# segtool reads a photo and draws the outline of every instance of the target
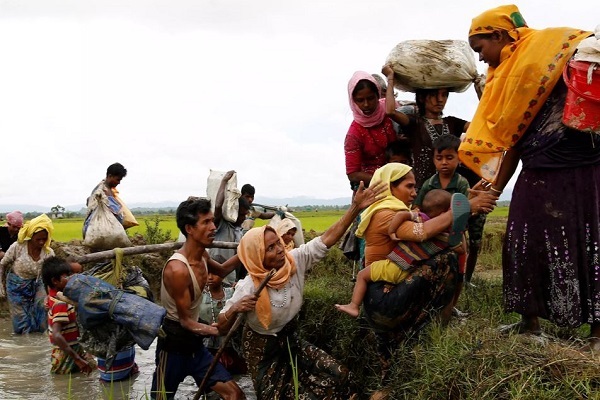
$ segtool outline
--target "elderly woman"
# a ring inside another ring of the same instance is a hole
[[[592,33],[570,28],[552,28],[537,30],[529,28],[516,6],[507,5],[486,11],[473,19],[469,34],[469,44],[489,66],[485,90],[464,142],[459,150],[461,159],[492,183],[491,192],[501,193],[521,159],[522,169],[513,191],[503,251],[503,282],[505,309],[522,315],[522,321],[511,327],[517,332],[538,334],[540,330],[539,317],[548,319],[560,326],[576,327],[585,323],[592,325],[588,349],[600,350],[600,282],[598,278],[600,253],[597,246],[600,241],[600,135],[572,130],[561,123],[566,94],[562,73],[579,42]]]
[[[297,335],[295,319],[301,309],[306,272],[327,254],[328,249],[338,241],[362,208],[372,204],[381,190],[381,184],[366,190],[361,183],[347,212],[322,235],[299,247],[287,252],[283,240],[271,226],[251,229],[243,236],[238,248],[238,256],[248,271],[248,276],[238,282],[233,296],[226,304],[219,316],[219,330],[222,334],[229,329],[238,313],[248,311],[243,334],[243,348],[258,400],[281,398],[290,399],[295,398],[294,375],[290,360],[297,360],[297,381],[300,398],[312,399],[347,400],[353,392],[348,369],[320,349],[300,339]],[[253,293],[263,279],[272,270],[277,271],[257,300]]]
[[[437,255],[410,271],[404,281],[395,285],[380,281],[370,283],[363,304],[367,320],[378,334],[380,355],[385,369],[395,342],[393,337],[401,337],[419,330],[431,317],[444,310],[446,319],[451,308],[455,287],[457,281],[458,261],[455,252],[446,252]],[[375,171],[372,179],[382,181],[385,185],[384,197],[367,208],[361,215],[361,221],[355,233],[366,240],[365,263],[368,267],[374,261],[385,260],[397,243],[388,232],[388,226],[397,211],[404,210],[416,199],[416,180],[411,167],[400,163],[389,163]],[[398,240],[422,242],[449,229],[453,222],[452,210],[449,210],[423,223],[407,222],[401,225],[395,233]],[[491,210],[497,198],[491,194],[481,193],[471,199],[471,210],[486,212]]]
[[[10,247],[0,262],[0,298],[7,295],[13,326],[14,333],[20,334],[34,332],[44,332],[47,327],[47,315],[44,305],[46,293],[41,277],[41,266],[44,260],[55,254],[50,247],[53,225],[51,220],[44,213],[23,225],[19,232],[17,242]],[[6,285],[6,293],[2,281],[5,269],[9,269]]]

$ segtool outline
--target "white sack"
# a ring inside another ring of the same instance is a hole
[[[118,220],[109,207],[108,202],[108,198],[101,188],[90,197],[90,202],[88,206],[93,209],[83,243],[84,245],[96,250],[110,250],[119,247],[130,247],[131,243],[122,224]]]
[[[592,63],[600,63],[600,25],[598,25],[595,31],[595,35],[587,38],[581,41],[577,47],[577,51],[574,55],[573,59],[579,61],[584,61]]]
[[[386,60],[386,64],[390,64],[395,73],[394,83],[396,88],[405,91],[414,92],[418,89],[433,89],[448,88],[453,92],[464,92],[478,76],[474,54],[468,43],[461,40],[410,40],[401,42],[391,51]]]
[[[239,198],[241,197],[241,193],[237,187],[237,173],[234,173],[227,183],[225,189],[224,197],[225,197],[222,209],[223,218],[228,221],[233,223],[237,221],[239,210]],[[211,209],[214,213],[216,198],[222,179],[226,172],[211,170],[207,182],[207,195],[211,200]]]

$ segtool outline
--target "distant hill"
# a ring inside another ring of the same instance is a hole
[[[263,205],[272,206],[304,207],[309,206],[345,206],[351,204],[351,196],[331,199],[326,199],[314,198],[306,196],[299,196],[297,197],[282,198],[266,197],[255,197],[255,203]],[[162,202],[154,202],[132,203],[128,204],[129,208],[135,213],[141,213],[156,212],[162,210],[175,210],[180,202],[172,201],[164,201]],[[25,204],[0,204],[0,213],[6,213],[15,210],[19,210],[25,213],[49,213],[52,206],[33,205]],[[66,212],[85,213],[86,208],[84,204],[77,204],[73,205],[64,206]],[[512,189],[508,189],[500,198],[503,205],[509,203],[512,193]]]

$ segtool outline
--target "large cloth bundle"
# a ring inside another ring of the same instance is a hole
[[[77,320],[84,329],[92,329],[115,324],[130,333],[135,343],[146,351],[158,334],[161,325],[166,312],[164,308],[140,296],[120,290],[98,278],[81,274],[76,274],[71,277],[64,289],[63,294],[70,299],[77,302]]]
[[[401,42],[391,51],[386,60],[386,64],[390,64],[395,73],[395,87],[404,91],[414,92],[418,89],[437,89],[446,88],[454,92],[464,92],[478,77],[475,58],[472,50],[467,42],[459,40],[409,40]]]
[[[83,244],[93,249],[100,250],[112,249],[118,247],[130,247],[131,243],[121,222],[113,211],[116,207],[120,212],[121,205],[113,198],[110,198],[106,195],[101,186],[94,191],[88,202],[88,210],[90,210],[84,224],[84,240]]]
[[[225,197],[222,209],[222,215],[225,220],[233,223],[237,221],[239,210],[239,203],[238,201],[241,196],[241,193],[237,187],[237,175],[235,172],[227,183],[225,189],[224,197]],[[211,170],[207,182],[207,195],[211,200],[212,211],[214,212],[216,198],[223,178],[226,172]]]

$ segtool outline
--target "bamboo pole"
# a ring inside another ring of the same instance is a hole
[[[240,313],[236,315],[236,319],[224,339],[216,354],[213,357],[213,359],[193,399],[194,400],[199,400],[200,396],[201,396],[207,382],[215,367],[218,362],[220,357],[229,341],[235,332],[241,324],[246,313]],[[271,269],[265,277],[257,289],[255,290],[254,295],[258,297],[271,278],[273,277],[276,272],[276,269]]]
[[[184,242],[173,242],[169,243],[137,246],[123,248],[123,252],[124,256],[136,255],[154,252],[169,251],[177,250],[183,246]],[[75,261],[81,264],[108,260],[116,258],[114,250],[108,250],[95,253],[92,253],[81,256],[75,258]],[[207,248],[216,248],[237,249],[238,243],[236,242],[229,242],[215,241]]]

